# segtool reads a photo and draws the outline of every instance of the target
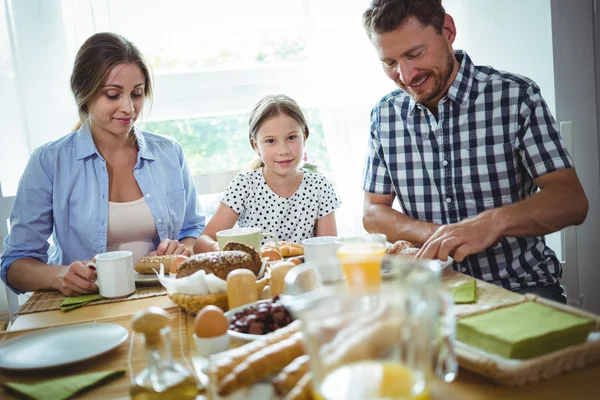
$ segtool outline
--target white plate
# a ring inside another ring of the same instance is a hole
[[[454,261],[452,257],[448,256],[447,260],[445,261],[438,260],[441,264],[441,268],[444,269],[450,266],[451,267]]]
[[[140,274],[136,272],[134,276],[135,283],[143,285],[158,284],[160,284],[158,277],[156,274]]]
[[[128,338],[128,330],[120,325],[108,323],[86,323],[47,329],[24,335],[6,342],[0,345],[0,368],[16,370],[25,370],[38,369],[61,366],[89,359],[107,352],[117,347]]]

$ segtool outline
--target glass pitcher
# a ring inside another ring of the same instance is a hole
[[[282,299],[296,317],[302,321],[307,351],[310,356],[315,398],[325,400],[386,399],[429,400],[430,383],[434,372],[447,382],[454,380],[457,372],[457,364],[452,348],[455,326],[451,297],[442,289],[439,263],[431,261],[414,261],[389,256],[383,260],[388,272],[379,285],[358,288],[345,285],[325,286],[318,281],[318,264],[339,262],[333,259],[304,264],[291,270],[286,277],[286,291]]]

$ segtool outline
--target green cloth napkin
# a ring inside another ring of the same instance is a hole
[[[60,308],[63,312],[67,312],[82,306],[99,299],[104,297],[99,294],[91,294],[87,295],[83,295],[74,297],[68,297],[61,303]]]
[[[27,396],[29,398],[39,400],[58,400],[69,399],[79,392],[105,383],[124,374],[126,370],[114,370],[112,371],[98,372],[55,379],[33,384],[13,383],[4,383],[5,388],[14,394]]]
[[[475,280],[471,280],[463,284],[450,288],[451,293],[455,304],[462,304],[475,303],[477,300],[477,286]]]

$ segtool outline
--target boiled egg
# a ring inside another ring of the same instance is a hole
[[[218,306],[210,305],[201,309],[196,316],[194,322],[194,331],[197,337],[202,338],[210,338],[220,336],[226,334],[228,329],[228,322],[222,310]]]

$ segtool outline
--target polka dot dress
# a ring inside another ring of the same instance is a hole
[[[302,182],[294,194],[288,198],[281,197],[273,192],[267,184],[262,173],[262,168],[253,171],[242,173],[235,178],[229,186],[221,201],[239,214],[238,227],[254,227],[261,228],[262,232],[270,232],[277,235],[279,240],[301,243],[304,239],[314,237],[316,221],[340,207],[340,203],[330,183],[322,174],[304,170]],[[262,244],[272,241],[272,238],[264,237]]]

